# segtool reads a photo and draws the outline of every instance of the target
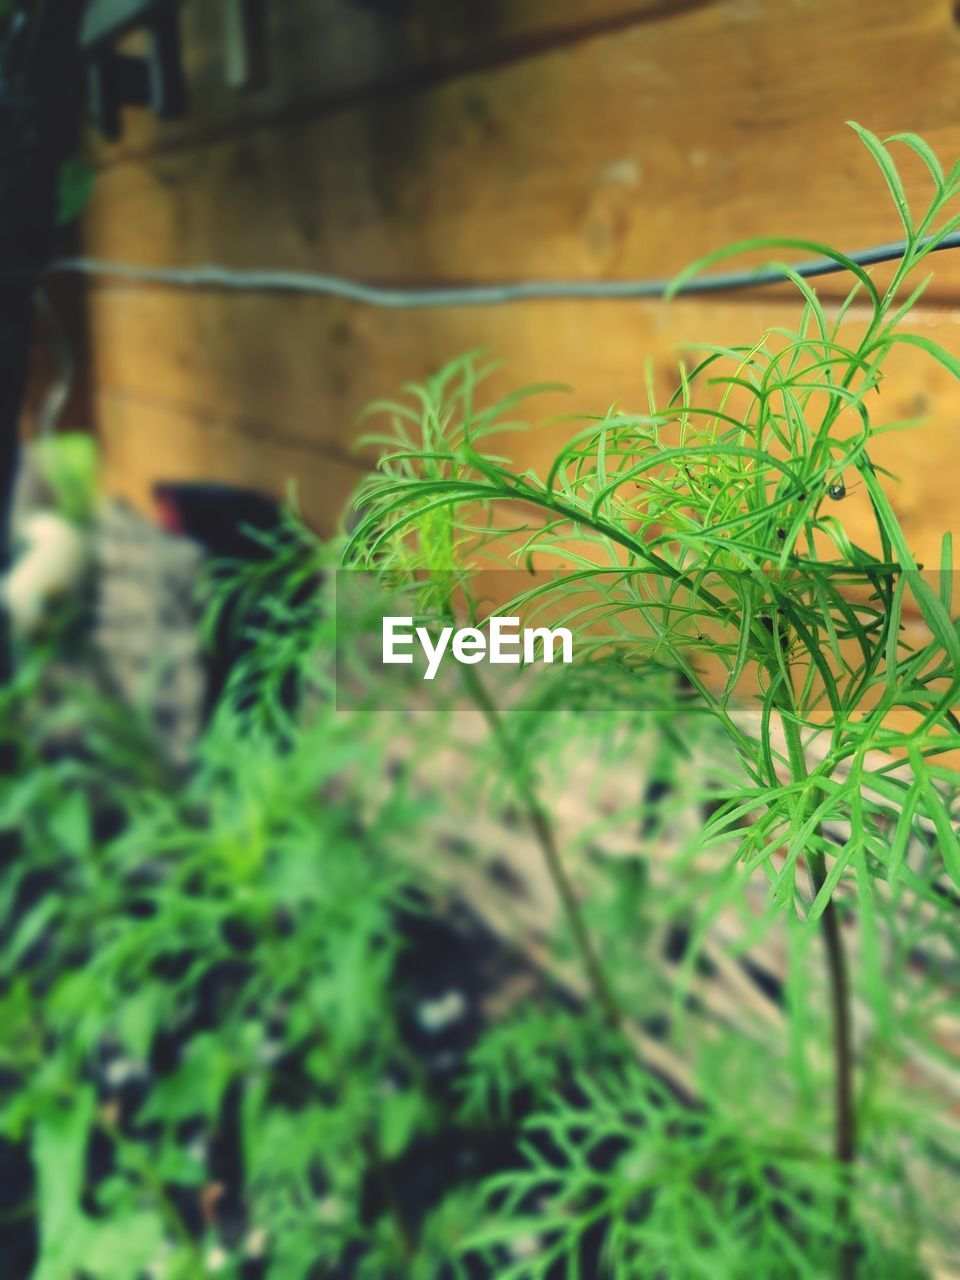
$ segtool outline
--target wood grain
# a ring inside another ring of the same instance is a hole
[[[90,140],[98,165],[105,167],[134,155],[188,147],[203,139],[236,135],[264,123],[276,123],[377,95],[389,94],[560,48],[589,36],[680,15],[718,0],[499,0],[420,0],[415,4],[360,4],[353,0],[293,0],[264,4],[255,57],[260,74],[248,91],[237,92],[228,85],[225,5],[208,1],[181,6],[182,39],[189,108],[180,120],[157,121],[148,111],[128,110],[122,139],[114,144]],[[123,47],[130,52],[142,52],[144,36],[130,36]]]
[[[156,264],[213,260],[237,267],[274,266],[341,272],[362,278],[401,281],[551,277],[661,276],[676,271],[693,258],[748,235],[789,235],[824,240],[849,249],[899,237],[899,222],[874,163],[844,122],[852,117],[880,133],[916,128],[952,162],[960,149],[960,34],[945,0],[876,0],[809,0],[769,7],[729,0],[598,35],[528,58],[327,112],[314,112],[173,152],[132,159],[99,173],[85,225],[86,249],[98,255]],[[957,296],[960,256],[946,254],[937,265],[939,293]],[[922,165],[905,152],[908,194],[921,201],[930,193]]]
[[[235,97],[222,88],[216,7],[187,5],[187,62],[210,89],[180,133],[143,135],[143,145],[107,153],[81,231],[89,253],[152,264],[215,261],[238,267],[279,266],[398,282],[666,275],[698,254],[749,234],[796,234],[851,247],[898,237],[900,226],[874,164],[843,121],[854,116],[879,132],[917,128],[950,160],[960,153],[960,36],[946,1],[799,0],[771,7],[748,0],[658,5],[616,0],[522,0],[488,10],[483,35],[464,21],[459,3],[396,47],[407,70],[397,79],[384,65],[383,22],[415,22],[327,0],[270,7],[270,47],[284,57],[265,96]],[[308,508],[329,521],[345,486],[323,488],[331,458],[353,473],[357,415],[365,403],[425,375],[464,350],[484,348],[509,359],[490,391],[560,376],[575,393],[531,405],[532,416],[643,405],[646,361],[651,360],[660,392],[673,389],[677,356],[698,341],[751,341],[766,325],[795,322],[796,310],[775,294],[673,305],[568,303],[401,313],[379,312],[320,298],[110,286],[89,288],[84,374],[118,485],[137,494],[163,469],[198,475],[257,474],[276,489],[299,469]],[[923,432],[881,438],[876,459],[902,477],[890,490],[912,546],[927,564],[935,560],[941,531],[958,527],[953,477],[960,424],[960,392],[943,370],[916,351],[898,353],[875,407],[876,420],[929,417]],[[910,322],[956,352],[960,253],[936,257],[935,310],[917,311]],[[518,461],[543,466],[570,423],[512,441]],[[854,537],[866,529],[865,494],[858,492],[841,509]],[[926,192],[923,168],[904,162],[908,191],[918,199]],[[826,299],[845,287],[837,276],[818,286]],[[157,439],[156,421],[170,423],[170,439]]]
[[[306,504],[327,515],[332,504],[323,481],[331,457],[354,469],[359,413],[371,399],[395,395],[405,381],[421,378],[463,351],[485,347],[505,361],[488,385],[491,399],[530,382],[564,380],[573,390],[535,397],[521,412],[539,427],[509,437],[506,445],[520,465],[545,468],[563,439],[588,415],[603,414],[613,403],[627,411],[644,411],[647,361],[662,401],[676,387],[678,359],[697,360],[692,343],[712,340],[733,343],[754,341],[767,327],[796,324],[798,308],[757,303],[551,304],[397,314],[316,298],[257,297],[118,288],[94,290],[90,296],[91,349],[89,375],[97,391],[98,423],[103,428],[105,407],[122,405],[127,438],[121,459],[111,463],[112,474],[144,477],[174,463],[198,476],[224,466],[222,432],[258,460],[277,452],[269,474],[280,487],[298,468]],[[900,477],[888,487],[912,548],[926,564],[937,563],[942,530],[960,531],[954,461],[960,439],[960,385],[923,352],[906,348],[892,354],[880,393],[870,407],[876,425],[921,417],[926,425],[877,437],[874,460]],[[869,507],[862,486],[835,508],[852,535],[869,543]],[[918,311],[911,319],[913,329],[955,349],[957,318]],[[183,458],[174,459],[170,440],[149,442],[157,413],[176,424]],[[115,417],[108,418],[106,447],[116,449]],[[852,341],[864,322],[854,318],[849,326]]]
[[[99,433],[104,453],[104,484],[107,491],[124,499],[143,512],[155,514],[150,487],[157,478],[180,480],[205,478],[259,490],[283,499],[292,491],[316,531],[327,537],[336,531],[337,518],[360,475],[356,466],[312,450],[279,444],[274,439],[239,434],[221,421],[197,422],[163,406],[131,401],[123,397],[100,393],[95,400]]]

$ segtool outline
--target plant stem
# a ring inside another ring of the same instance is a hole
[[[408,1263],[415,1256],[416,1248],[415,1241],[388,1170],[381,1156],[376,1140],[371,1135],[366,1135],[361,1138],[361,1143],[373,1173],[384,1197],[385,1206],[396,1231],[399,1245],[405,1259]]]
[[[136,1146],[123,1132],[118,1123],[102,1113],[98,1121],[100,1127],[118,1147],[122,1148],[130,1165],[139,1175],[149,1193],[154,1199],[159,1212],[172,1236],[177,1240],[187,1257],[188,1275],[199,1280],[204,1276],[201,1246],[191,1233],[178,1208],[168,1193],[166,1185],[149,1160],[141,1155]]]
[[[600,1005],[609,1024],[618,1029],[623,1024],[623,1016],[582,915],[573,887],[565,871],[552,825],[536,797],[529,791],[523,794],[531,826],[543,853],[544,859],[560,898],[595,997]]]
[[[826,956],[832,1015],[834,1066],[834,1156],[851,1175],[856,1158],[856,1140],[851,998],[848,967],[836,903],[831,896],[819,920]],[[839,1194],[836,1207],[838,1225],[843,1235],[839,1261],[840,1280],[854,1280],[857,1268],[857,1250],[851,1238],[850,1186],[848,1181]],[[806,763],[799,729],[788,709],[780,708],[793,780],[798,782],[807,776]],[[826,880],[825,858],[821,851],[810,851],[807,860],[814,900]]]
[[[822,914],[821,927],[827,959],[834,1029],[835,1083],[835,1157],[841,1163],[852,1164],[856,1157],[856,1142],[853,1079],[852,1025],[848,969],[836,904],[831,897]],[[825,878],[824,856],[818,853],[810,856],[810,878],[814,894],[819,893]]]
[[[831,995],[834,1061],[834,1155],[845,1171],[852,1172],[856,1157],[856,1136],[852,1031],[852,1015],[848,967],[836,903],[831,896],[824,909],[820,923],[826,953],[828,977]],[[844,1240],[841,1244],[839,1274],[842,1280],[854,1280],[857,1270],[857,1247],[851,1236],[850,1176],[837,1200],[837,1220]],[[826,873],[823,853],[810,854],[809,871],[814,899],[822,887]]]
[[[546,867],[559,898],[592,992],[608,1023],[618,1029],[623,1025],[624,1017],[585,921],[573,886],[564,867],[553,825],[537,794],[527,763],[517,750],[507,731],[502,718],[486,687],[472,666],[465,666],[464,677],[470,696],[487,721],[509,768],[530,826],[541,850]]]

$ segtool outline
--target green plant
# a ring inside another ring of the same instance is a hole
[[[33,446],[34,460],[39,476],[50,491],[57,510],[67,519],[80,526],[89,525],[94,517],[99,494],[99,458],[96,442],[89,434],[78,432],[61,432],[36,441]]]
[[[474,1277],[461,1248],[477,1218],[482,1175],[511,1161],[520,1095],[546,1100],[605,1032],[561,1004],[544,981],[535,998],[541,1017],[474,1029],[463,1077],[440,1087],[410,1034],[419,996],[409,970],[439,963],[418,939],[444,917],[445,882],[423,836],[442,799],[413,785],[409,767],[390,767],[389,753],[401,730],[416,762],[427,761],[437,722],[420,739],[402,719],[381,712],[335,713],[332,700],[333,618],[329,569],[333,555],[294,520],[273,539],[272,555],[241,570],[218,566],[207,585],[217,632],[226,602],[244,627],[245,655],[186,774],[172,773],[155,755],[137,717],[65,667],[55,636],[0,698],[3,729],[18,746],[17,772],[0,790],[0,1006],[9,1031],[0,1060],[0,1155],[5,1175],[0,1211],[0,1248],[11,1274],[43,1280],[137,1280],[146,1273],[169,1280],[213,1275],[288,1280],[319,1274],[386,1280]],[[455,1159],[463,1147],[481,1162],[467,1177]],[[549,1058],[533,1054],[543,1035],[556,1044]],[[301,702],[287,698],[291,673]]]
[[[574,435],[543,479],[489,452],[490,435],[509,428],[519,398],[479,406],[476,360],[458,361],[398,406],[382,470],[360,490],[361,523],[347,546],[323,546],[293,518],[255,564],[215,568],[209,636],[239,626],[241,660],[186,771],[173,773],[152,753],[143,726],[86,678],[67,676],[59,632],[31,654],[0,700],[3,738],[17,749],[17,770],[0,779],[0,1008],[7,1030],[0,1062],[0,1246],[8,1273],[40,1280],[174,1280],[213,1275],[243,1280],[543,1280],[835,1275],[915,1280],[950,1249],[960,1148],[939,1095],[904,1088],[903,1063],[921,1059],[952,1071],[936,1020],[959,1009],[944,980],[957,966],[955,700],[958,671],[949,538],[938,575],[916,566],[871,461],[870,392],[890,349],[911,341],[960,373],[951,355],[896,328],[906,313],[896,293],[960,186],[916,137],[904,140],[928,165],[936,187],[930,210],[912,222],[886,150],[866,135],[906,218],[909,252],[887,294],[858,281],[869,319],[829,315],[804,283],[801,323],[744,349],[707,351],[670,403],[635,416],[613,411]],[[364,641],[395,591],[427,626],[485,617],[485,564],[505,555],[517,599],[506,609],[573,628],[578,662],[502,682],[470,667],[440,716],[382,709],[383,674],[364,668]],[[497,937],[468,908],[492,854],[474,816],[500,812],[499,837],[529,838],[546,863],[562,911],[537,917],[535,941],[508,911]],[[738,920],[744,963],[771,940],[790,954],[786,982],[757,1026],[733,1002],[708,1008],[720,952],[713,926]],[[442,1051],[417,1019],[445,1009],[457,965],[496,971]],[[373,573],[377,593],[355,617],[332,602],[334,564]],[[874,542],[853,546],[841,520],[856,471],[875,517]],[[83,500],[86,460],[69,458],[62,493]],[[913,610],[929,637],[910,649],[899,625]],[[575,789],[586,799],[574,825],[553,799]],[[482,711],[481,733],[459,734],[462,707]],[[355,710],[335,708],[348,685]]]
[[[833,1163],[824,1174],[834,1211],[830,1238],[837,1270],[848,1277],[867,1254],[863,1207],[869,1201],[869,1171],[858,1173],[858,1123],[849,966],[841,926],[848,894],[855,901],[863,961],[856,976],[891,1053],[896,1040],[882,922],[890,900],[904,913],[920,902],[941,920],[955,910],[947,881],[960,886],[956,772],[947,753],[960,747],[955,705],[960,684],[960,641],[954,616],[952,538],[944,534],[939,573],[927,576],[911,552],[869,451],[876,434],[869,407],[886,359],[901,343],[919,347],[956,377],[960,361],[929,339],[901,328],[928,281],[903,289],[941,238],[960,225],[950,206],[960,193],[960,164],[945,174],[929,146],[913,134],[890,139],[912,150],[928,170],[934,188],[928,208],[913,214],[888,145],[854,125],[879,166],[904,227],[907,250],[882,294],[868,273],[828,246],[796,240],[750,240],[696,263],[682,279],[736,252],[803,249],[832,259],[856,278],[846,300],[831,317],[811,286],[787,268],[804,304],[796,330],[770,330],[749,347],[708,347],[668,404],[635,415],[614,410],[572,436],[544,475],[517,471],[486,447],[516,399],[478,410],[474,361],[460,361],[414,392],[414,404],[388,405],[395,427],[378,472],[359,493],[361,520],[348,549],[350,563],[381,573],[426,568],[435,615],[450,615],[454,596],[435,593],[453,568],[470,610],[470,576],[502,546],[520,567],[536,557],[565,564],[545,583],[525,587],[503,612],[531,616],[558,600],[597,681],[614,656],[618,676],[644,678],[652,662],[678,672],[738,755],[745,782],[714,797],[713,814],[685,851],[690,860],[711,849],[729,849],[732,871],[698,907],[700,934],[755,872],[770,877],[770,900],[789,918],[822,932],[829,980],[834,1067]],[[865,487],[874,523],[867,546],[854,545],[836,513],[855,477]],[[514,740],[504,756],[524,796],[537,795],[523,746]],[[900,622],[911,610],[924,622],[928,637],[914,648],[904,640]],[[472,675],[474,697],[500,735],[502,716]],[[588,942],[581,947],[598,1000],[607,1008],[606,982],[594,972]],[[568,1205],[553,1225],[560,1238],[576,1230]],[[655,1214],[639,1217],[636,1234],[660,1231]],[[557,1246],[575,1276],[576,1251]],[[867,309],[866,323],[851,320],[854,302]],[[506,506],[512,526],[498,527],[496,513]],[[572,1162],[579,1160],[574,1141],[564,1147]]]
[[[8,1030],[1,1058],[0,1154],[6,1171],[0,1232],[8,1273],[44,1280],[265,1275],[288,1278],[347,1264],[358,1277],[408,1276],[414,1245],[394,1166],[412,1142],[433,1132],[443,1112],[402,1032],[395,971],[410,948],[417,917],[430,911],[431,875],[398,855],[429,810],[400,781],[378,796],[364,795],[359,780],[386,741],[374,720],[333,716],[322,661],[330,649],[330,614],[302,598],[303,572],[315,578],[328,553],[294,525],[272,558],[272,606],[185,780],[155,761],[130,714],[77,677],[66,679],[45,661],[24,668],[0,703],[4,726],[16,734],[19,770],[0,792],[0,823],[5,861],[0,898],[0,1004]],[[310,701],[295,721],[278,719],[277,691],[290,662],[301,663]],[[457,1222],[452,1195],[415,1260],[421,1276]],[[224,590],[264,587],[260,564]],[[290,651],[273,644],[279,619],[289,628]]]

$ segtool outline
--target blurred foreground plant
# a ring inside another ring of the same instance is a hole
[[[394,1163],[438,1124],[439,1105],[407,1043],[396,974],[430,898],[431,876],[399,856],[426,813],[400,779],[361,802],[356,779],[384,756],[387,722],[333,716],[326,673],[333,620],[316,593],[304,599],[302,572],[316,576],[330,554],[299,527],[277,545],[268,597],[258,564],[239,583],[223,574],[225,593],[261,588],[262,625],[185,777],[157,762],[133,715],[84,682],[33,662],[1,696],[0,715],[18,744],[18,773],[0,789],[0,1013],[7,1029],[0,1058],[0,1252],[10,1279],[194,1280],[211,1275],[287,1279],[343,1265],[358,1277],[409,1276],[418,1217],[433,1206],[400,1193]],[[292,669],[311,701],[294,724],[284,692]]]

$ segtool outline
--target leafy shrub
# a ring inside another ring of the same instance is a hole
[[[904,219],[909,249],[883,296],[865,273],[833,320],[803,280],[800,324],[740,349],[710,349],[668,404],[634,416],[614,410],[572,437],[545,476],[518,472],[487,447],[520,401],[480,406],[476,360],[460,360],[397,405],[382,467],[358,492],[359,524],[346,546],[322,547],[294,522],[262,562],[217,571],[211,636],[232,616],[254,617],[243,660],[187,772],[172,772],[151,754],[134,717],[43,659],[26,664],[0,707],[19,760],[0,791],[0,1014],[3,1018],[0,1245],[9,1274],[48,1280],[178,1280],[215,1274],[245,1280],[442,1280],[865,1275],[902,1280],[931,1273],[933,1251],[956,1252],[949,1215],[959,1153],[940,1098],[904,1090],[903,1062],[924,1054],[943,1065],[936,1018],[957,1012],[942,980],[956,964],[956,696],[959,671],[949,537],[933,582],[915,563],[871,459],[870,397],[888,352],[908,341],[960,373],[950,354],[902,330],[901,284],[957,219],[937,223],[960,188],[917,137],[902,138],[927,164],[936,187],[930,208],[914,221],[887,149],[865,133]],[[332,606],[334,564],[369,573],[435,624],[482,611],[483,566],[501,553],[525,582],[512,608],[530,618],[557,601],[577,633],[580,662],[508,691],[466,666],[462,691],[480,723],[457,767],[458,716],[377,710],[378,686],[338,712],[332,655],[338,648],[352,687],[365,679],[352,619]],[[471,871],[490,860],[475,816],[486,809],[537,850],[562,911],[549,939],[492,929],[467,900]],[[784,982],[767,977],[776,1029],[703,1008],[720,955],[710,930],[727,917],[741,921],[742,950],[773,940],[790,958]],[[631,796],[587,814],[572,837],[554,800],[627,772]],[[855,547],[836,512],[857,476],[871,504],[875,543]],[[899,627],[910,607],[927,622],[928,637],[911,649]],[[842,327],[859,299],[870,316],[855,340]]]

